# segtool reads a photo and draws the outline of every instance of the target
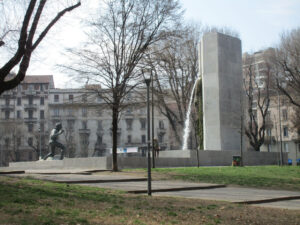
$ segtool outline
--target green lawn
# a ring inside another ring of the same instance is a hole
[[[300,191],[300,166],[286,166],[282,167],[276,166],[257,166],[237,167],[233,167],[229,166],[227,167],[203,167],[197,168],[193,167],[181,168],[163,168],[153,169],[154,174],[157,173],[165,176],[165,178],[172,179],[177,179],[198,182],[205,182],[222,184],[246,186],[250,187],[269,188],[279,189],[294,190]]]
[[[60,184],[43,181],[34,180],[26,178],[22,179],[0,176],[0,224],[11,225],[15,224],[28,225],[50,225],[63,224],[78,225],[86,224],[117,225],[125,224],[138,225],[172,225],[174,224],[183,225],[205,224],[203,225],[226,224],[230,225],[251,224],[300,224],[300,216],[299,211],[265,208],[228,203],[224,202],[208,201],[194,199],[174,198],[127,194],[122,192],[85,186]]]

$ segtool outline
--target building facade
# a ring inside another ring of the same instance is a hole
[[[272,65],[268,64],[268,58],[270,53],[272,53],[272,49],[268,49],[266,50],[257,52],[253,54],[244,54],[244,62],[243,66],[245,70],[251,66],[253,76],[254,90],[252,106],[253,111],[256,112],[256,119],[261,126],[262,121],[262,117],[258,107],[257,89],[265,89],[267,80],[269,83],[269,97],[270,101],[268,110],[265,119],[265,138],[264,143],[261,148],[261,151],[274,152],[278,152],[278,160],[280,160],[281,152],[287,152],[288,154],[289,162],[295,166],[300,157],[300,150],[299,145],[300,139],[298,131],[295,127],[295,122],[294,118],[296,111],[296,107],[290,103],[287,97],[277,90],[274,80],[274,71],[272,71]],[[267,96],[262,90],[260,100],[261,102]],[[249,121],[249,117],[245,109],[245,122]],[[247,109],[249,103],[245,98],[245,107],[243,108]],[[250,143],[246,143],[247,148],[251,149]],[[245,74],[243,79],[247,79]],[[244,139],[248,142],[247,138]]]
[[[4,93],[0,98],[0,105],[1,109],[0,116],[1,130],[0,149],[1,165],[5,165],[10,161],[18,161],[37,160],[40,154],[43,156],[48,152],[48,142],[50,132],[54,127],[57,122],[61,122],[63,126],[64,132],[59,139],[67,148],[65,157],[82,157],[105,156],[111,154],[112,142],[112,121],[111,110],[109,106],[96,92],[86,89],[55,89],[52,76],[26,76],[25,80],[15,89]],[[143,153],[147,145],[147,114],[145,98],[139,96],[145,96],[146,90],[141,91],[145,93],[130,93],[126,100],[127,105],[120,115],[118,133],[118,144],[119,152],[138,152]],[[154,136],[159,142],[161,149],[170,149],[168,120],[154,107]]]

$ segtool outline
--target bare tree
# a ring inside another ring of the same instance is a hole
[[[286,33],[282,35],[281,40],[279,47],[275,49],[273,57],[271,59],[274,64],[273,65],[277,70],[277,74],[276,78],[278,88],[283,94],[287,96],[291,103],[300,108],[300,28],[298,28]]]
[[[80,6],[80,2],[65,8],[57,13],[57,14],[44,28],[41,32],[38,32],[38,26],[42,16],[45,13],[44,10],[47,0],[30,0],[27,7],[20,29],[10,29],[10,28],[3,33],[0,40],[0,47],[5,45],[5,39],[8,36],[9,32],[18,30],[19,36],[17,43],[17,48],[15,52],[11,58],[0,68],[0,95],[5,91],[15,88],[24,78],[28,69],[31,58],[32,53],[39,45],[45,37],[49,31],[60,19],[64,14],[71,11],[76,8]],[[18,71],[13,78],[7,78],[13,68],[17,67],[18,65],[19,67]],[[5,7],[6,3],[2,3],[1,7]],[[0,23],[5,23],[6,21],[1,20]]]
[[[244,81],[244,86],[247,99],[247,109],[248,119],[246,123],[245,130],[246,135],[248,138],[251,145],[255,151],[259,151],[265,140],[265,131],[270,119],[268,112],[269,107],[270,103],[270,79],[271,69],[270,65],[266,61],[263,65],[265,70],[260,71],[260,77],[262,80],[259,79],[258,74],[255,73],[254,68],[254,63],[253,58],[249,57],[245,57],[243,64],[244,66],[243,71],[245,80]]]
[[[118,121],[119,117],[125,97],[141,80],[141,71],[137,68],[146,51],[150,46],[168,35],[168,27],[176,20],[179,15],[179,4],[177,0],[108,0],[103,7],[105,9],[99,18],[95,18],[89,25],[90,32],[88,36],[89,40],[86,44],[84,48],[77,51],[70,51],[73,57],[77,56],[79,60],[67,68],[78,73],[81,78],[88,78],[92,83],[98,82],[106,89],[99,92],[112,111],[112,134],[113,144],[112,148],[113,156],[113,171],[118,171],[117,160],[117,141]]]
[[[199,75],[198,70],[198,59],[197,48],[200,36],[200,33],[196,27],[192,25],[188,25],[180,28],[165,40],[162,41],[152,48],[152,54],[148,57],[147,62],[150,66],[153,72],[155,83],[156,104],[160,110],[162,114],[168,118],[172,130],[175,136],[175,140],[177,140],[177,148],[182,145],[182,133],[188,105],[191,94],[191,89]],[[192,118],[196,119],[197,116],[193,115]],[[197,114],[194,110],[192,114]]]

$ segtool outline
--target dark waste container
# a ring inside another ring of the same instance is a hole
[[[241,156],[233,156],[232,165],[233,166],[241,166]]]

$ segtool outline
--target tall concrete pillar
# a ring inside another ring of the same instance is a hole
[[[203,87],[203,108],[204,142],[204,150],[240,150],[240,144],[241,110],[242,80],[242,64],[241,43],[240,39],[226,35],[214,32],[204,35],[201,41],[200,48],[200,71],[202,75]]]

